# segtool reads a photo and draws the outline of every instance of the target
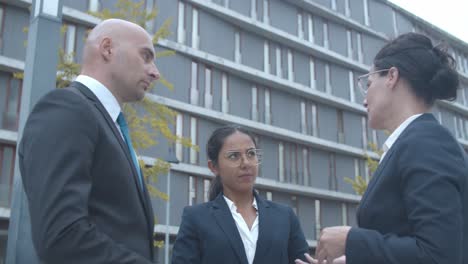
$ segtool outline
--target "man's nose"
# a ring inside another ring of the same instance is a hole
[[[155,81],[159,79],[160,77],[160,73],[158,69],[154,63],[153,61],[149,74],[151,77],[153,81]]]

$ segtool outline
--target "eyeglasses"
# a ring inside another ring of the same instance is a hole
[[[367,94],[368,90],[368,80],[369,76],[373,74],[383,72],[391,70],[389,69],[381,69],[383,70],[378,70],[367,73],[369,74],[362,75],[357,78],[358,85],[362,94],[365,96]]]
[[[236,167],[240,166],[242,162],[246,162],[247,161],[251,164],[255,166],[259,165],[261,162],[262,153],[261,149],[257,149],[253,148],[245,151],[245,159],[241,157],[243,156],[241,152],[239,151],[229,151],[223,154],[224,158],[228,161],[227,164],[231,167]]]

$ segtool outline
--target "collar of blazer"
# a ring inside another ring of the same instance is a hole
[[[220,193],[211,203],[212,211],[217,223],[223,231],[230,242],[232,247],[239,259],[240,263],[247,264],[248,262],[242,240],[230,210],[226,202],[223,197],[223,193]],[[274,218],[270,209],[270,203],[259,196],[255,189],[254,194],[257,202],[259,222],[259,233],[257,243],[256,251],[254,259],[254,263],[262,263],[261,259],[270,247],[272,239],[272,233],[277,226],[274,225],[275,218]]]
[[[360,225],[360,210],[374,189],[374,188],[379,181],[381,177],[380,176],[385,169],[390,160],[393,155],[398,149],[402,138],[406,137],[408,133],[410,133],[413,128],[420,125],[424,122],[437,122],[433,115],[429,113],[424,113],[413,121],[400,135],[396,140],[383,159],[372,176],[371,180],[369,181],[367,189],[361,199],[360,204],[358,208],[356,213],[358,222],[358,225]]]

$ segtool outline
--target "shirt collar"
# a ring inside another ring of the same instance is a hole
[[[79,82],[89,88],[98,99],[104,107],[111,117],[114,122],[116,122],[117,118],[121,111],[121,108],[117,100],[107,87],[97,80],[91,77],[84,75],[80,75],[76,77],[75,81]]]
[[[231,212],[236,212],[237,214],[237,208],[233,201],[232,201],[227,197],[224,195],[223,196]],[[252,205],[256,210],[257,212],[258,210],[257,202],[255,197],[255,195],[252,203]]]
[[[420,114],[416,114],[411,116],[408,118],[396,128],[393,132],[387,139],[384,143],[383,150],[384,148],[385,152],[389,150],[401,134],[406,128],[409,124],[410,124],[417,118],[423,114],[421,112]]]

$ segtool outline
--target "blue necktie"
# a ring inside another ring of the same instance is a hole
[[[134,150],[131,141],[130,137],[127,123],[124,116],[122,112],[121,111],[117,119],[117,123],[119,124],[120,128],[121,131],[131,156],[135,167],[138,174],[138,179],[140,184],[140,188],[143,189],[143,181],[141,173],[139,164]]]

